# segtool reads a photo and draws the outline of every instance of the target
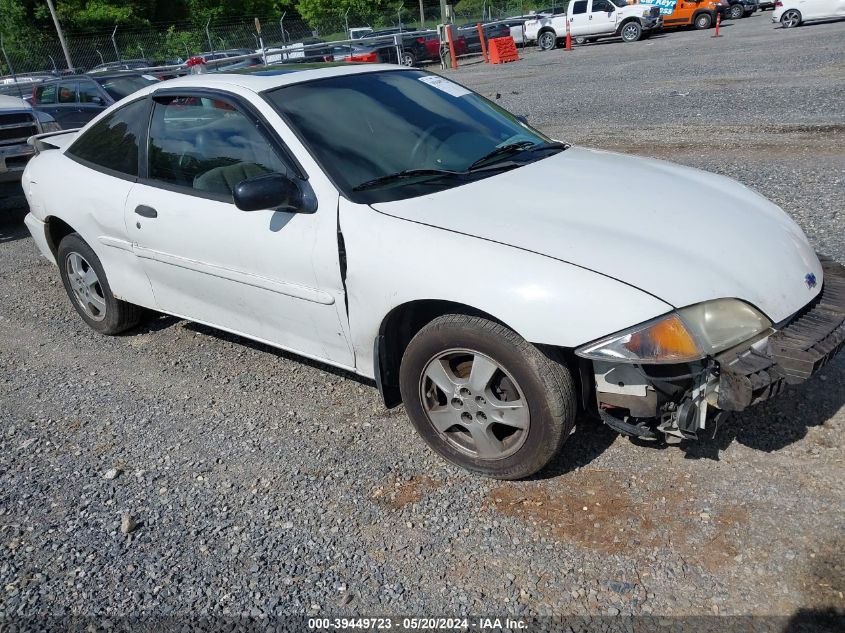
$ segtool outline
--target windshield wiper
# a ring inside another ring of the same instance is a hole
[[[570,145],[566,143],[557,142],[539,143],[527,140],[514,143],[505,144],[494,149],[475,161],[469,166],[468,171],[473,171],[483,167],[492,162],[493,164],[498,159],[529,151],[531,152],[556,149],[561,150],[569,149]]]
[[[361,191],[403,180],[412,178],[429,176],[434,177],[461,177],[466,175],[466,172],[437,169],[409,169],[379,177],[359,184],[353,188],[353,191]]]

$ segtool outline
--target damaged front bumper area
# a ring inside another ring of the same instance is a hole
[[[830,259],[820,258],[824,273],[824,286],[815,299],[785,322],[738,346],[698,362],[673,365],[641,365],[593,361],[582,366],[582,385],[594,384],[597,413],[607,425],[621,433],[646,439],[665,439],[669,444],[696,438],[704,432],[715,434],[719,421],[727,412],[740,411],[777,395],[788,386],[802,383],[824,366],[845,344],[845,267]]]

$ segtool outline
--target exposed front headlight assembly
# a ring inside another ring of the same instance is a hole
[[[602,361],[636,363],[681,363],[699,360],[734,346],[755,336],[771,327],[771,322],[753,307],[737,299],[718,299],[687,307],[576,349],[577,356]]]
[[[42,122],[41,126],[43,133],[49,133],[62,131],[62,128],[60,124],[54,121],[50,121],[48,122]]]

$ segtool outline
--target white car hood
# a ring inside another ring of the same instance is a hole
[[[389,215],[513,246],[568,262],[626,282],[679,308],[715,298],[734,297],[751,303],[776,323],[796,313],[822,289],[822,267],[801,229],[780,208],[738,182],[714,174],[661,161],[574,147],[555,155],[508,172],[445,191],[406,200],[372,204],[375,209]],[[481,266],[482,262],[464,262],[466,268]],[[613,298],[608,296],[608,309],[614,309]]]

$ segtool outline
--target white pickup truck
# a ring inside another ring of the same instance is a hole
[[[52,116],[40,111],[34,110],[30,104],[19,98],[0,94],[0,183],[19,181],[27,162],[34,153],[33,149],[27,142],[29,137],[44,132],[53,132],[61,129],[56,123]]]
[[[525,37],[527,41],[536,41],[541,50],[551,50],[561,43],[566,35],[566,21],[569,20],[571,37],[578,43],[591,42],[601,38],[619,36],[626,42],[637,41],[662,25],[659,7],[639,4],[628,5],[625,0],[575,0],[570,2],[565,15],[549,16],[540,16],[525,23]]]

